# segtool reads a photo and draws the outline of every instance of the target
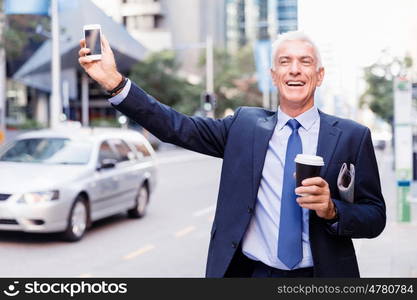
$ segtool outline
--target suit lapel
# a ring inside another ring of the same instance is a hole
[[[320,118],[320,127],[318,140],[317,153],[318,156],[322,156],[324,160],[324,166],[321,171],[320,175],[323,179],[325,177],[328,169],[328,166],[332,158],[334,152],[338,143],[341,132],[339,128],[335,127],[335,123],[336,124],[338,120],[329,115],[325,114],[319,110]]]
[[[274,114],[268,117],[263,117],[258,119],[255,128],[254,133],[253,156],[253,192],[252,199],[255,200],[256,196],[259,186],[262,172],[269,143],[277,122],[277,111]]]
[[[252,199],[255,200],[258,190],[269,142],[274,131],[277,121],[277,111],[274,114],[268,117],[263,117],[258,119],[254,131],[253,158],[253,195]],[[317,155],[322,156],[325,164],[321,171],[320,175],[323,179],[327,172],[329,164],[336,148],[341,132],[339,128],[335,127],[337,119],[324,113],[319,110],[320,118],[320,127],[318,140]]]

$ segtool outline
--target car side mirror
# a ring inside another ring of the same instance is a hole
[[[115,167],[117,162],[117,160],[113,159],[103,159],[100,164],[98,168],[97,169],[98,171],[104,169],[110,169]]]

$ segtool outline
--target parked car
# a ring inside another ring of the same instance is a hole
[[[62,232],[62,236],[69,241],[76,241],[81,239],[92,222],[125,211],[133,218],[143,217],[156,183],[156,157],[152,146],[139,132],[121,129],[86,128],[80,129],[67,129],[34,131],[20,135],[12,142],[0,149],[0,230],[9,230],[31,232]]]
[[[387,131],[374,131],[376,132],[372,132],[372,140],[374,148],[382,151],[386,149],[387,145],[388,147],[391,141],[391,133]]]

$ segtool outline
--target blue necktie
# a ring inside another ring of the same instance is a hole
[[[300,124],[296,119],[290,119],[286,124],[292,129],[292,133],[289,138],[287,146],[284,170],[283,188],[282,192],[281,203],[278,248],[278,257],[288,268],[293,269],[302,259],[302,209],[296,201],[296,195],[294,191],[295,187],[295,179],[293,175],[295,171],[295,164],[294,160],[297,154],[302,153],[302,143],[298,131]]]

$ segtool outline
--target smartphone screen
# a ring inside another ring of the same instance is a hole
[[[100,55],[101,53],[101,44],[100,33],[100,29],[88,29],[86,30],[85,31],[85,35],[86,45],[91,51],[92,52],[88,55]]]

